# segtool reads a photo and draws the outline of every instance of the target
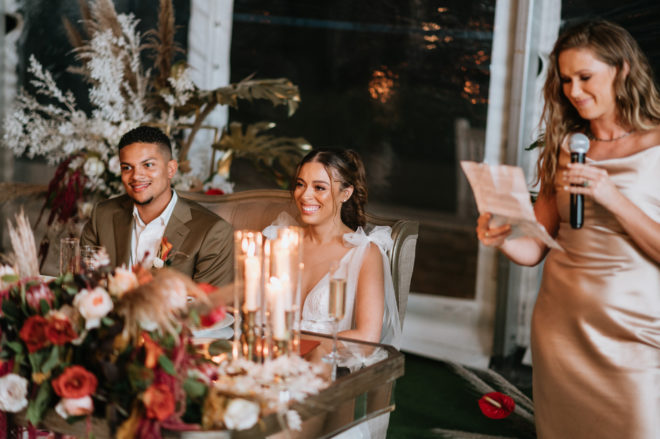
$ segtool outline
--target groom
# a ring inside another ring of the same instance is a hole
[[[197,203],[180,198],[169,185],[179,165],[172,157],[170,139],[161,131],[154,127],[142,126],[123,134],[118,146],[121,169],[121,179],[127,194],[100,202],[96,205],[82,233],[81,245],[101,245],[107,249],[112,266],[126,265],[131,266],[141,263],[148,268],[167,265],[188,275],[196,282],[204,282],[217,286],[225,285],[233,280],[233,228],[222,219]],[[171,244],[171,249],[167,252],[167,244]]]

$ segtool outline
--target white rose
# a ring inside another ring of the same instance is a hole
[[[251,401],[243,399],[233,399],[228,405],[225,411],[223,419],[227,428],[235,430],[245,430],[250,428],[256,424],[258,420],[260,411],[259,405]]]
[[[62,398],[59,403],[54,407],[57,414],[66,419],[70,416],[80,416],[92,413],[94,409],[93,401],[90,395],[79,398]]]
[[[0,378],[0,411],[15,413],[19,412],[27,406],[28,402],[27,397],[26,399],[28,388],[28,381],[24,378],[18,375],[10,373]]]
[[[83,167],[84,172],[87,176],[92,177],[100,176],[105,170],[105,166],[102,161],[97,158],[92,156],[87,159]]]
[[[77,308],[80,313],[85,319],[85,328],[89,330],[100,326],[101,318],[105,317],[113,308],[113,303],[108,293],[102,288],[98,287],[92,290],[82,289],[74,298],[73,303]]]
[[[108,163],[108,168],[110,172],[117,176],[121,175],[121,171],[120,160],[118,155],[113,155],[110,159]]]
[[[121,267],[115,269],[114,274],[110,275],[108,281],[108,290],[110,294],[120,298],[128,291],[138,287],[139,285],[137,277],[132,270]]]
[[[155,258],[153,261],[153,267],[159,269],[163,267],[164,265],[164,261],[160,258]]]

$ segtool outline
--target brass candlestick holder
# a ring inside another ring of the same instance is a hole
[[[257,360],[257,346],[258,338],[256,318],[257,312],[256,310],[243,310],[242,338],[243,353],[246,358],[252,361]]]

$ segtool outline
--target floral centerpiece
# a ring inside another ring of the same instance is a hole
[[[319,370],[297,357],[281,359],[265,365],[248,364],[239,360],[230,361],[225,353],[220,356],[224,363],[192,343],[190,328],[200,326],[200,306],[209,305],[205,290],[184,275],[166,268],[154,271],[115,269],[102,284],[95,284],[85,276],[68,274],[47,281],[36,275],[36,250],[29,226],[24,218],[19,218],[19,231],[10,230],[17,259],[14,267],[0,265],[0,414],[21,412],[31,428],[37,428],[50,410],[71,422],[95,416],[106,419],[118,427],[115,433],[117,438],[160,437],[161,429],[192,430],[225,428],[250,429],[264,412],[282,410],[289,426],[298,426],[301,420],[284,405],[278,392],[284,384],[294,399],[300,400],[326,386]],[[222,310],[214,309],[209,324],[223,318]],[[18,253],[31,247],[27,254]]]
[[[116,146],[123,133],[142,124],[158,126],[173,138],[180,171],[174,178],[175,187],[184,190],[200,186],[208,179],[214,193],[229,192],[234,188],[228,181],[228,166],[234,156],[250,158],[262,165],[283,181],[304,152],[310,148],[305,139],[275,138],[259,135],[259,141],[241,142],[243,137],[236,128],[225,132],[222,139],[216,139],[209,152],[221,151],[224,155],[220,163],[220,174],[211,167],[209,177],[191,166],[188,153],[198,130],[208,128],[203,122],[218,105],[230,105],[236,107],[239,100],[265,99],[276,105],[286,105],[289,115],[294,114],[300,100],[297,86],[285,79],[248,79],[213,90],[201,90],[191,81],[188,67],[182,63],[173,63],[174,54],[181,50],[174,42],[174,14],[171,0],[160,0],[159,26],[143,36],[137,29],[138,21],[132,14],[117,14],[111,0],[95,0],[88,7],[86,2],[81,2],[82,32],[66,20],[69,37],[80,65],[72,66],[71,70],[81,74],[89,84],[88,94],[92,109],[89,114],[80,109],[72,93],[60,89],[49,71],[45,69],[34,56],[30,56],[28,69],[36,95],[22,91],[18,94],[12,110],[7,112],[3,142],[16,156],[44,157],[50,165],[58,166],[48,187],[44,209],[50,209],[47,225],[72,219],[84,220],[91,208],[91,202],[122,193],[119,158]],[[152,67],[146,67],[142,61],[150,56],[155,61]]]

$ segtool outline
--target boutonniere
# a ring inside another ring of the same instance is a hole
[[[170,265],[171,261],[167,259],[171,252],[173,245],[168,242],[167,238],[163,235],[157,257],[154,259],[153,264],[154,268],[161,268],[165,265]]]

